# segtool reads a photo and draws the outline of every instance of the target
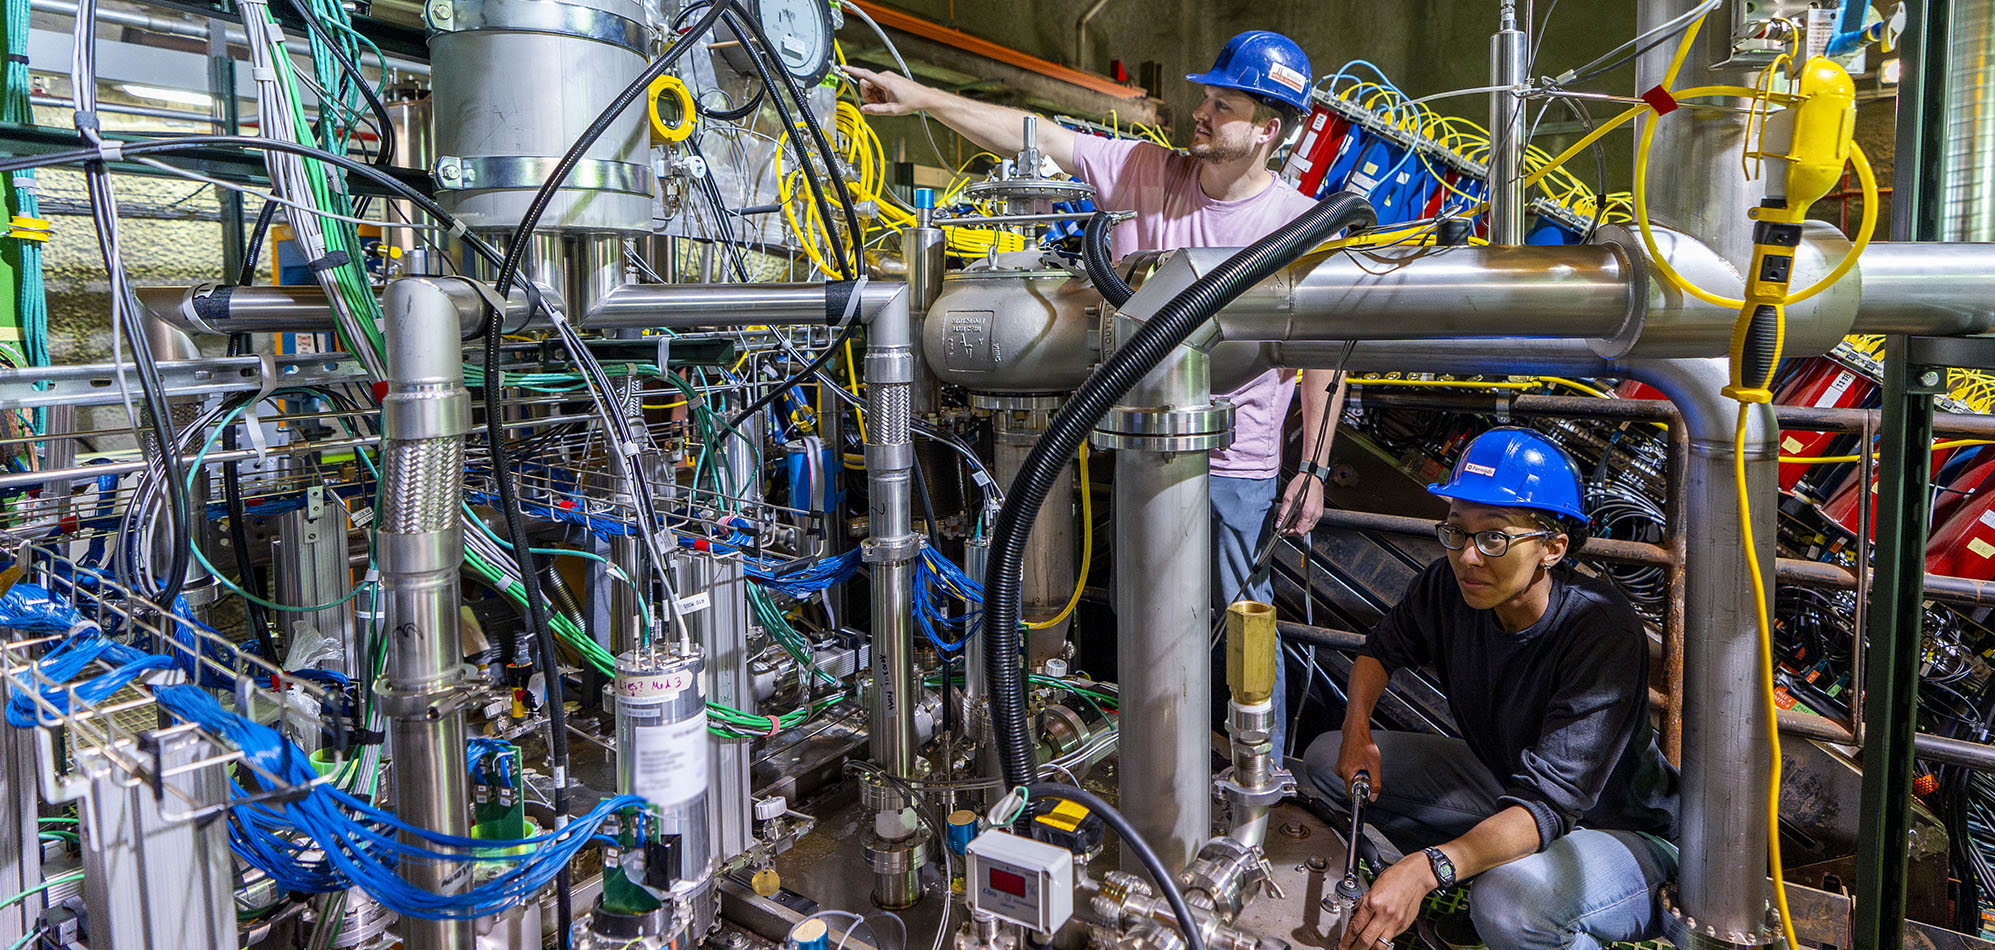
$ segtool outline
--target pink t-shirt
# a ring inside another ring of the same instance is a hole
[[[1304,213],[1315,201],[1277,180],[1256,196],[1232,201],[1216,201],[1205,195],[1197,180],[1198,162],[1186,155],[1145,142],[1078,135],[1074,146],[1076,177],[1095,185],[1097,208],[1136,211],[1136,217],[1119,225],[1111,237],[1116,256],[1145,251],[1201,247],[1245,247]],[[1235,439],[1229,447],[1210,452],[1212,474],[1241,478],[1268,478],[1279,474],[1281,426],[1296,385],[1294,373],[1270,370],[1228,395],[1235,407]]]

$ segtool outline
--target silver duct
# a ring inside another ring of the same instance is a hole
[[[464,465],[464,437],[470,426],[470,398],[462,382],[459,306],[440,280],[405,277],[388,286],[384,320],[389,390],[382,402],[384,477],[382,517],[376,541],[389,634],[386,676],[378,692],[387,718],[398,815],[415,827],[463,837],[470,834],[464,719],[460,694],[465,676],[459,628],[459,572],[463,558],[461,511]],[[411,950],[469,950],[473,935],[469,921],[404,921],[402,935]],[[470,883],[468,865],[409,859],[402,861],[401,873],[412,885],[436,893],[453,893]]]
[[[1949,126],[1939,167],[1940,239],[1951,241],[1995,241],[1995,67],[1995,0],[1953,0],[1950,13],[1953,22],[1949,31],[1943,114]]]

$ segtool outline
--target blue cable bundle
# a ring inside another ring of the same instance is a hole
[[[849,579],[857,573],[861,560],[861,550],[856,548],[834,556],[804,563],[797,567],[790,567],[782,562],[770,562],[748,557],[745,567],[747,576],[766,588],[798,600],[803,600]]]
[[[924,634],[937,650],[946,654],[959,650],[967,643],[967,634],[953,641],[942,639],[937,627],[965,630],[980,616],[981,610],[968,610],[961,617],[948,617],[941,613],[934,597],[929,592],[931,587],[939,587],[945,595],[952,596],[966,606],[981,605],[983,598],[982,585],[961,568],[925,545],[916,564],[914,594],[916,619]]]
[[[619,812],[646,807],[640,796],[611,797],[556,832],[515,840],[481,840],[418,829],[319,779],[305,752],[277,731],[222,707],[206,690],[188,683],[157,686],[152,693],[161,707],[239,749],[254,767],[231,779],[233,796],[242,800],[259,792],[303,790],[297,797],[274,803],[239,801],[229,808],[232,850],[246,862],[266,872],[281,888],[308,893],[327,893],[357,886],[395,913],[423,919],[465,919],[498,913],[539,893],[591,841],[614,842],[599,830]],[[115,668],[68,689],[20,675],[8,704],[7,720],[16,727],[36,726],[37,710],[30,690],[63,708],[72,694],[93,702],[113,693],[146,671],[172,669],[180,663],[110,640],[97,626],[83,626],[35,664],[41,675],[57,684],[68,683],[100,659]],[[441,895],[416,888],[395,875],[395,865],[404,858],[457,862],[512,863],[511,867],[464,893]],[[245,776],[255,791],[241,784]]]

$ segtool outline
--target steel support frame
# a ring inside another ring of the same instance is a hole
[[[1921,363],[1914,351],[1913,337],[1887,336],[1880,424],[1877,517],[1867,643],[1860,644],[1864,666],[1862,790],[1859,814],[1866,816],[1859,833],[1851,942],[1858,947],[1899,946],[1902,940],[1907,894],[1905,841],[1909,831],[1923,602],[1924,553],[1929,519],[1933,396],[1946,385],[1945,369]],[[1952,0],[1912,0],[1904,5],[1908,21],[1900,42],[1905,69],[1900,83],[1893,209],[1893,239],[1901,242],[1939,239],[1939,162],[1945,144],[1946,48]]]

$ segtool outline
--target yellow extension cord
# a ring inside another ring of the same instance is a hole
[[[1085,441],[1080,447],[1078,455],[1078,477],[1081,483],[1081,492],[1083,527],[1083,546],[1075,587],[1068,601],[1059,614],[1049,620],[1024,624],[1028,630],[1042,629],[1056,625],[1066,620],[1076,608],[1085,588],[1092,559],[1092,525],[1091,488],[1088,463],[1089,451]]]

